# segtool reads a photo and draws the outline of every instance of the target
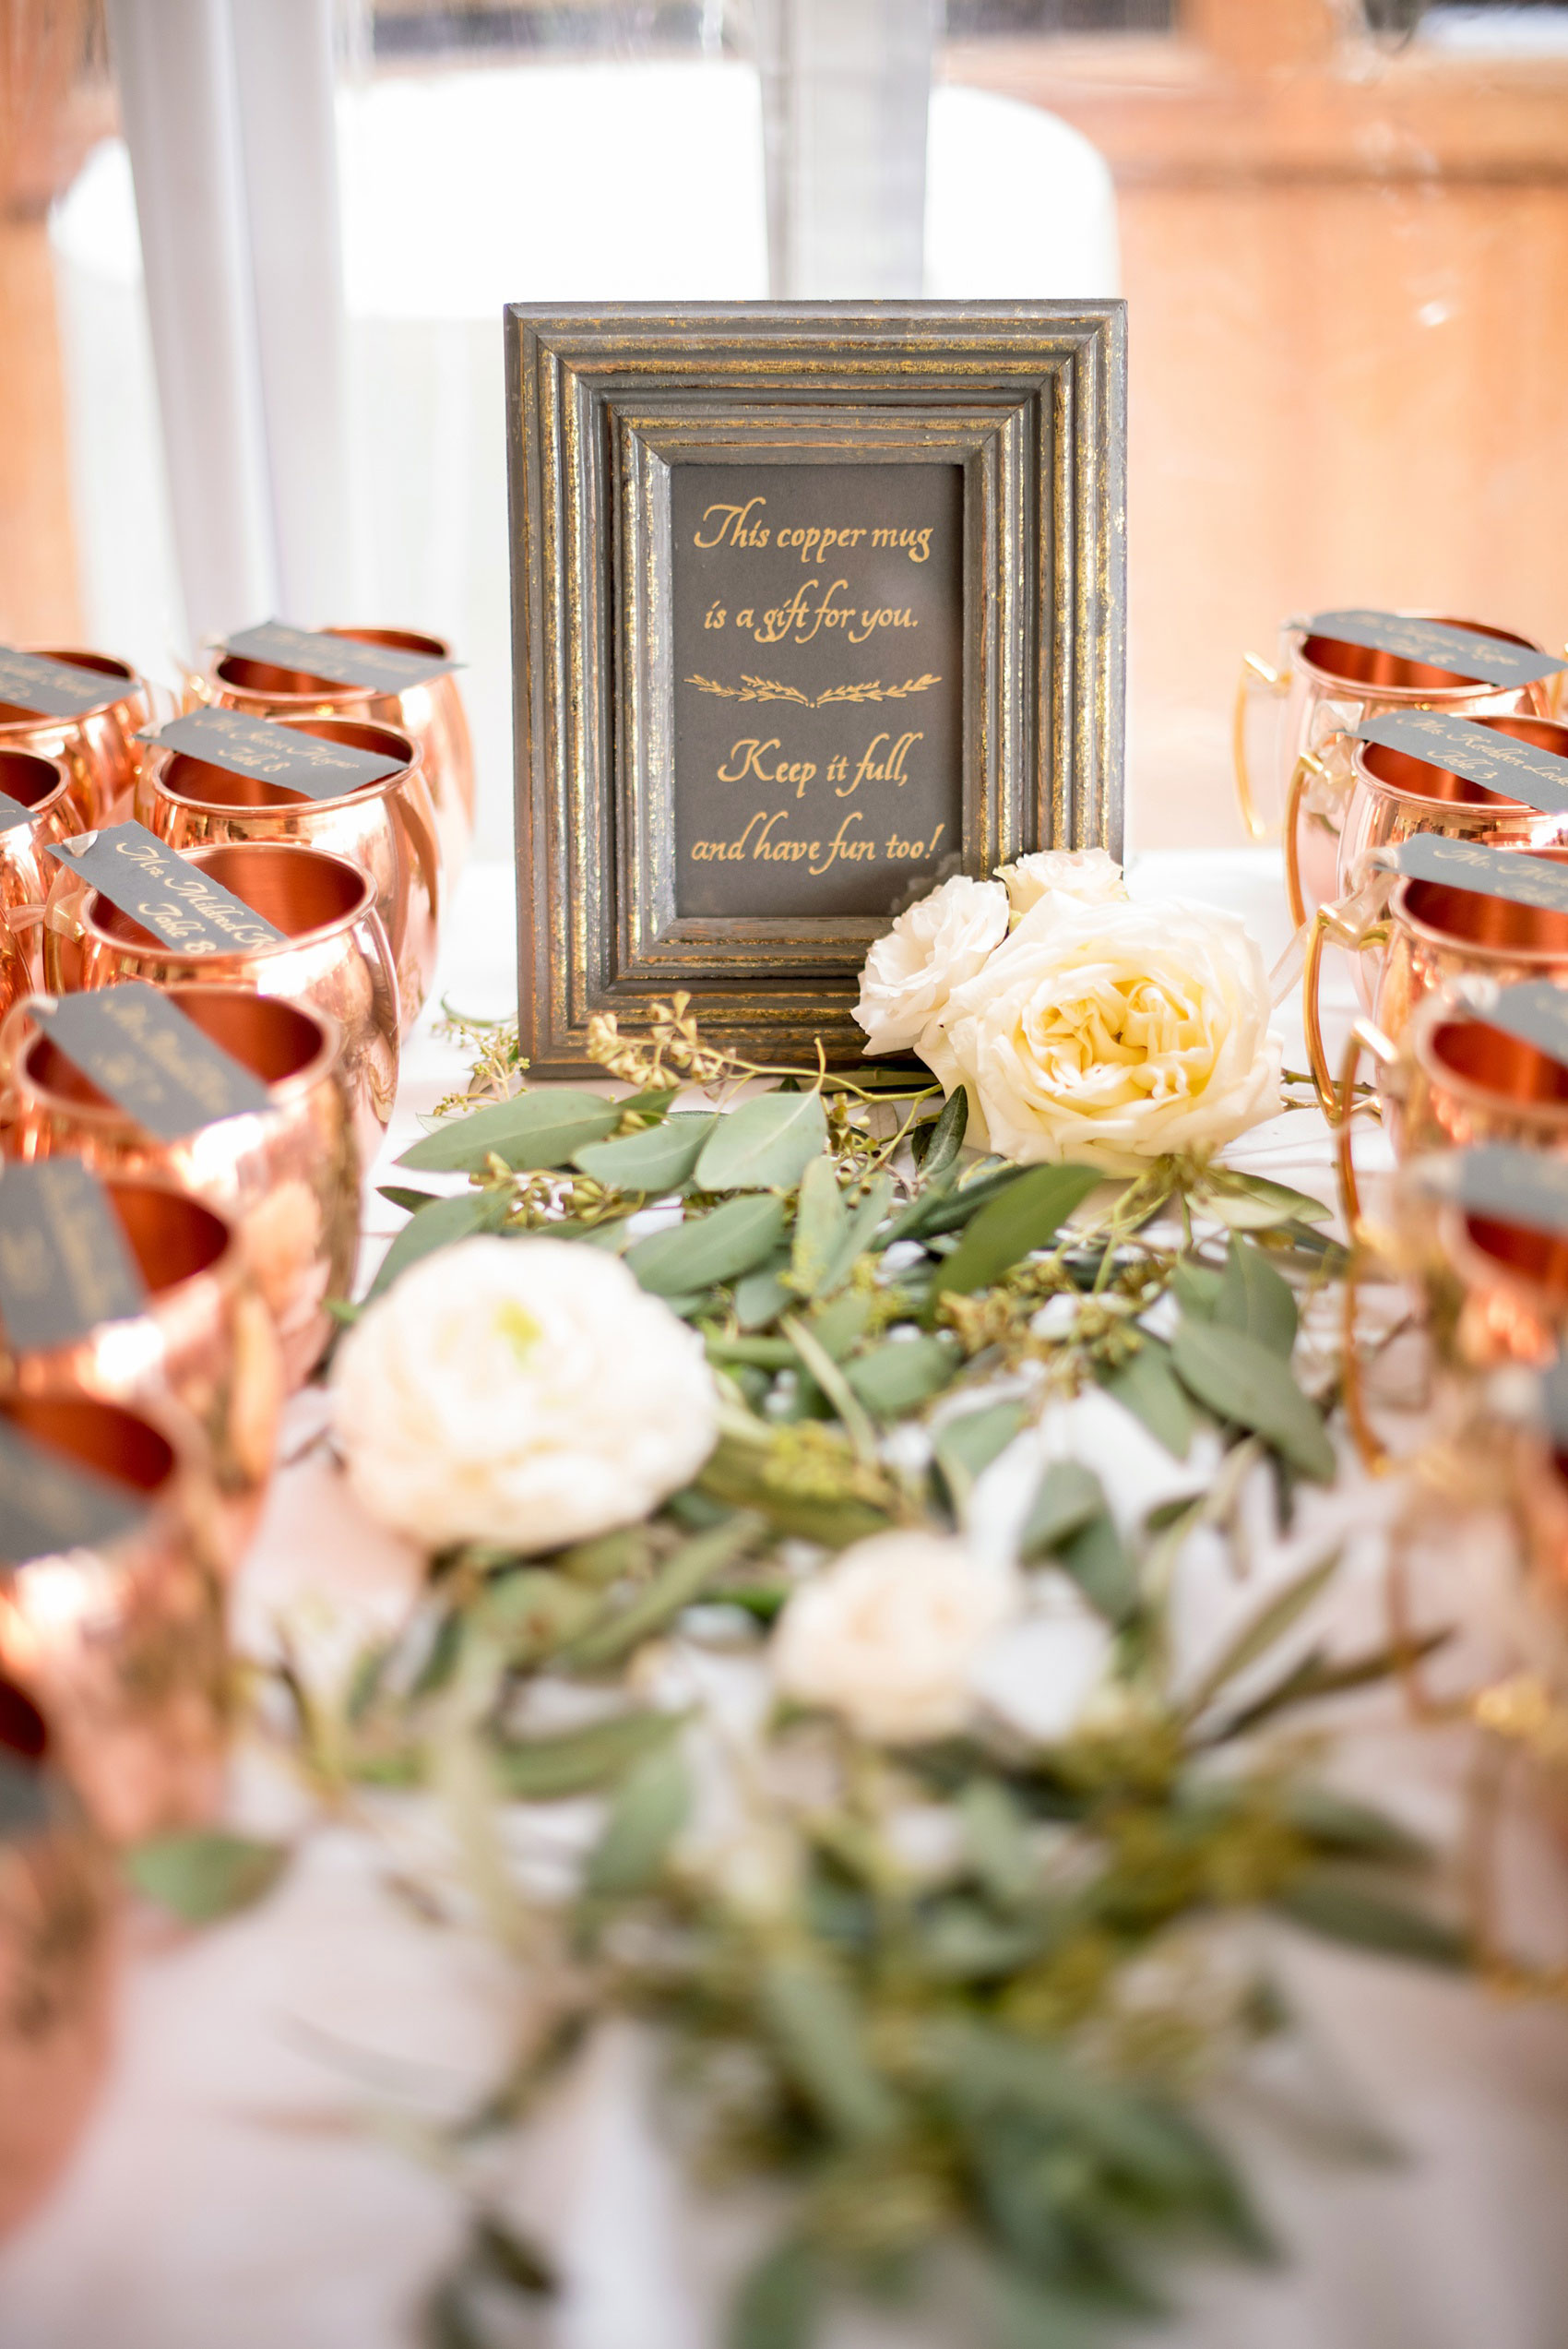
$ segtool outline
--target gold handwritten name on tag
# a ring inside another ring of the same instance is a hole
[[[34,998],[30,1012],[53,1043],[127,1115],[158,1139],[173,1142],[219,1119],[267,1111],[270,1097],[263,1081],[208,1038],[171,998],[143,982],[132,981],[46,1002]]]
[[[1321,612],[1305,624],[1307,631],[1440,669],[1460,679],[1505,686],[1525,685],[1555,674],[1568,663],[1528,646],[1454,625],[1403,614],[1358,609]]]
[[[147,828],[133,820],[61,843],[49,853],[67,862],[120,910],[138,921],[166,946],[192,957],[264,951],[287,943],[284,934],[196,866],[158,840]]]
[[[0,1315],[7,1341],[16,1353],[33,1353],[74,1342],[102,1323],[136,1316],[145,1307],[145,1285],[102,1183],[76,1160],[64,1158],[7,1166],[0,1179]]]
[[[125,681],[106,676],[102,671],[86,669],[42,655],[0,645],[0,703],[44,718],[76,718],[106,706],[130,689]]]
[[[279,790],[322,801],[342,797],[400,770],[410,760],[312,733],[299,728],[227,709],[205,709],[186,714],[160,729],[137,737],[160,748],[265,782]]]
[[[447,657],[298,628],[274,619],[232,635],[225,649],[228,653],[276,666],[291,668],[322,679],[394,696],[458,665]]]
[[[1543,1152],[1500,1144],[1491,1144],[1459,1152],[1457,1187],[1459,1201],[1468,1212],[1525,1224],[1533,1229],[1568,1234],[1568,1163]]]
[[[1476,894],[1496,897],[1541,910],[1568,912],[1568,867],[1519,851],[1502,850],[1434,834],[1413,834],[1398,844],[1396,858],[1399,872],[1406,877],[1440,883]]]
[[[1568,814],[1568,758],[1480,721],[1440,711],[1420,710],[1381,716],[1367,721],[1357,730],[1358,739],[1419,758],[1497,794],[1548,814]]]

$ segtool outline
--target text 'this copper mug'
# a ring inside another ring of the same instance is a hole
[[[298,731],[397,762],[392,772],[330,798],[310,797],[178,752],[153,746],[134,795],[135,817],[182,853],[210,844],[249,841],[291,842],[336,854],[369,876],[397,969],[403,1033],[413,1025],[429,990],[437,952],[443,879],[434,813],[416,747],[408,735],[388,727],[345,720],[311,718],[285,721]]]
[[[27,1438],[63,1454],[146,1504],[138,1522],[96,1547],[77,1546],[0,1566],[0,1671],[20,1686],[49,1723],[62,1765],[98,1830],[117,1843],[209,1820],[220,1803],[227,1733],[228,1668],[220,1579],[206,1539],[212,1510],[198,1467],[148,1417],[95,1398],[56,1390],[0,1398],[0,1416]]]
[[[22,1003],[0,1031],[0,1139],[7,1155],[26,1162],[70,1154],[104,1177],[162,1176],[214,1209],[231,1224],[242,1256],[279,1328],[287,1386],[296,1388],[309,1377],[334,1330],[325,1300],[349,1294],[358,1253],[362,1168],[339,1028],[325,1014],[232,987],[181,984],[167,991],[198,1030],[267,1087],[267,1109],[221,1119],[173,1142],[158,1140],[105,1095],[36,1027]]]
[[[276,943],[244,951],[194,955],[188,948],[166,947],[74,872],[62,870],[52,887],[44,921],[44,985],[50,992],[69,993],[137,977],[160,986],[196,984],[234,986],[305,1006],[333,1019],[342,1031],[344,1065],[363,1163],[373,1160],[392,1111],[398,1082],[400,1008],[390,945],[375,908],[372,879],[333,854],[292,844],[244,842],[191,850],[188,859],[282,934]]]

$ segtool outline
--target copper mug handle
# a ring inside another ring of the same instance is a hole
[[[1250,839],[1259,843],[1272,837],[1273,828],[1260,816],[1252,786],[1246,749],[1246,725],[1249,708],[1260,690],[1277,699],[1289,690],[1289,670],[1278,669],[1256,654],[1247,653],[1242,660],[1233,708],[1232,745],[1236,796],[1242,824]]]
[[[1333,906],[1320,908],[1310,927],[1302,981],[1303,1023],[1310,1067],[1319,1105],[1330,1126],[1337,1128],[1341,1115],[1341,1095],[1331,1073],[1322,1027],[1320,995],[1323,948],[1328,939],[1350,951],[1363,951],[1382,942],[1383,923],[1375,917],[1358,929],[1351,916],[1359,900],[1355,895]]]
[[[1363,1048],[1386,1067],[1398,1060],[1398,1049],[1371,1019],[1361,1016],[1354,1023],[1343,1055],[1338,1091],[1338,1122],[1336,1139],[1340,1205],[1346,1229],[1348,1254],[1342,1286],[1341,1360],[1342,1395],[1348,1426],[1362,1466],[1372,1475],[1385,1474],[1394,1463],[1391,1455],[1373,1428],[1366,1406],[1358,1330],[1359,1264],[1368,1245],[1361,1224],[1360,1195],[1354,1169],[1351,1131],[1355,1081]]]

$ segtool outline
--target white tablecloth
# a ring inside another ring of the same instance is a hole
[[[517,1984],[480,1934],[424,1922],[386,1883],[433,1822],[420,1802],[381,1806],[371,1824],[315,1827],[279,1890],[255,1911],[196,1936],[135,1922],[115,2070],[70,2173],[45,2210],[0,2252],[0,2349],[414,2349],[421,2295],[465,2226],[462,2192],[422,2157],[419,2119],[458,2110],[490,2076],[505,2045]],[[1568,2010],[1498,2002],[1473,1985],[1278,1936],[1280,1964],[1311,2030],[1352,2098],[1401,2155],[1378,2166],[1348,2162],[1272,2121],[1255,2096],[1227,2115],[1289,2261],[1271,2273],[1206,2264],[1182,2279],[1182,2318],[1157,2336],[1175,2349],[1562,2349],[1568,2324]],[[568,2280],[549,2349],[705,2349],[719,2341],[723,2281],[753,2213],[684,2194],[646,2119],[647,2048],[614,2031],[524,2146],[499,2150],[488,2187],[549,2240]],[[416,1562],[353,1517],[319,1451],[282,1470],[237,1600],[247,1637],[283,1594],[317,1582],[398,1601]],[[1455,1740],[1411,1732],[1382,1696],[1367,1707],[1347,1765],[1354,1783],[1439,1830],[1452,1823],[1464,1757]],[[467,876],[452,924],[443,984],[463,1010],[495,1011],[511,1001],[511,873],[480,866]],[[1266,853],[1148,857],[1136,871],[1138,894],[1200,896],[1243,912],[1271,960],[1286,939],[1277,869]],[[1567,1863],[1524,1830],[1508,1854],[1520,1915],[1568,1954]],[[1327,1149],[1316,1116],[1297,1115],[1260,1132],[1239,1156],[1326,1196]],[[389,1159],[456,1075],[455,1055],[423,1032],[411,1043]],[[912,2314],[853,2314],[833,2326],[831,2349],[958,2349]],[[272,1767],[241,1760],[236,1815],[263,1828],[303,1820],[306,1807]],[[1444,1561],[1444,1604],[1461,1606],[1498,1566],[1477,1536],[1471,1552]],[[1354,1485],[1331,1504],[1374,1547],[1380,1494]],[[296,1404],[291,1440],[303,1439],[315,1405]],[[1299,1021],[1289,1014],[1287,1060],[1301,1066]],[[1331,1008],[1342,1018],[1349,997],[1340,972]]]

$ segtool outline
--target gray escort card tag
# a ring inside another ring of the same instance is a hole
[[[23,1566],[31,1558],[108,1543],[135,1529],[148,1515],[148,1503],[139,1492],[112,1480],[53,1448],[34,1441],[4,1419],[0,1423],[0,1568]]]
[[[11,1350],[29,1353],[76,1341],[100,1324],[141,1313],[147,1292],[102,1183],[76,1160],[64,1158],[10,1164],[0,1177],[0,1316]]]
[[[450,659],[294,627],[274,619],[230,637],[224,650],[244,658],[303,672],[335,682],[393,695],[460,665]]]
[[[0,793],[0,834],[20,824],[31,823],[34,812],[14,801],[6,794]]]
[[[138,739],[262,781],[279,790],[322,801],[338,798],[398,771],[405,762],[398,757],[317,736],[291,726],[221,709],[202,709],[175,720],[159,731],[142,733]]]
[[[19,1841],[48,1829],[54,1814],[53,1782],[40,1765],[29,1762],[0,1746],[0,1844]]]
[[[1568,1446],[1568,1364],[1560,1353],[1539,1377],[1539,1391],[1541,1415],[1552,1445],[1560,1451]]]
[[[284,934],[137,822],[130,821],[80,835],[51,847],[49,853],[75,869],[116,907],[138,922],[166,946],[188,956],[252,952],[285,943]]]
[[[0,702],[44,718],[75,718],[106,705],[127,688],[99,670],[85,669],[42,655],[0,645]]]
[[[133,981],[54,999],[33,997],[27,1008],[50,1041],[84,1074],[145,1130],[164,1141],[175,1141],[208,1125],[232,1116],[265,1112],[270,1104],[266,1084],[204,1034],[172,998],[144,982]]]
[[[1568,864],[1431,833],[1420,833],[1400,841],[1396,852],[1396,867],[1403,876],[1436,882],[1473,893],[1495,897],[1543,910],[1568,912]]]
[[[1485,1024],[1519,1039],[1568,1069],[1568,992],[1543,981],[1527,981],[1503,987],[1492,1000],[1472,1005],[1476,1017]]]
[[[1521,1224],[1538,1231],[1568,1236],[1568,1162],[1531,1149],[1489,1143],[1459,1153],[1452,1183],[1459,1204],[1469,1213]]]
[[[1304,624],[1308,634],[1318,634],[1444,670],[1464,678],[1502,686],[1524,686],[1567,668],[1565,661],[1522,645],[1440,622],[1372,610],[1343,610],[1318,613]]]
[[[1435,710],[1422,709],[1372,718],[1357,729],[1358,739],[1420,758],[1494,793],[1550,815],[1568,814],[1568,759],[1473,720]]]

